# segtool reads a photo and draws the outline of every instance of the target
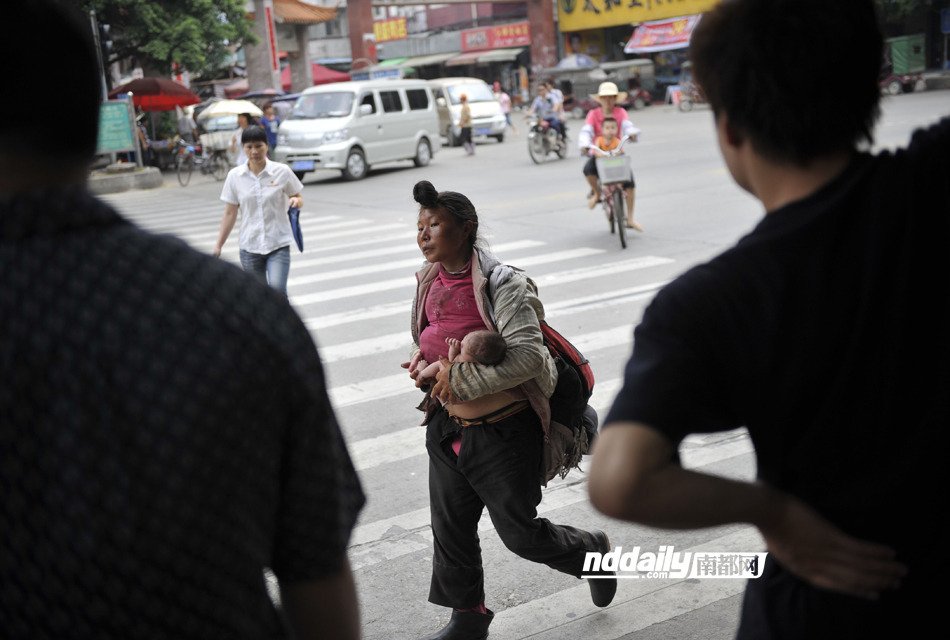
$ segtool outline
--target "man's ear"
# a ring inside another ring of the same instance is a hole
[[[726,114],[721,112],[716,117],[716,125],[722,140],[731,147],[737,148],[741,146],[744,141],[744,137],[741,133],[731,122]]]

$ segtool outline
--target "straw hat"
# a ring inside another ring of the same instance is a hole
[[[616,84],[612,82],[602,82],[599,86],[597,94],[592,94],[590,98],[597,100],[602,97],[614,96],[617,102],[623,102],[627,96],[627,92],[619,92]]]

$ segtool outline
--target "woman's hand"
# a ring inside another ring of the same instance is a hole
[[[219,245],[217,243],[212,251],[212,255],[217,258],[219,258],[222,252],[222,247]]]
[[[435,383],[431,392],[432,396],[437,398],[444,404],[450,404],[458,401],[453,392],[449,382],[450,378],[450,369],[452,365],[446,358],[440,356],[440,361],[443,366],[440,372],[436,374]]]
[[[414,380],[417,387],[421,387],[430,383],[432,379],[423,379],[419,377],[421,372],[428,366],[428,362],[421,357],[421,350],[413,356],[409,362],[401,363],[401,367],[407,369],[410,378]]]
[[[300,209],[302,206],[303,201],[301,195],[294,195],[289,198],[289,207]]]

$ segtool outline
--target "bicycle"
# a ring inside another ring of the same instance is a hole
[[[627,248],[626,229],[626,221],[624,213],[625,195],[623,186],[624,182],[630,181],[632,173],[630,156],[620,154],[624,145],[630,138],[626,136],[621,139],[617,148],[608,152],[603,151],[596,147],[590,147],[597,155],[595,161],[601,188],[601,200],[609,225],[611,234],[617,232],[622,248]]]
[[[179,140],[177,158],[177,177],[181,186],[187,186],[196,165],[202,174],[206,175],[210,174],[218,181],[224,180],[231,167],[224,149],[214,149],[208,157],[200,154],[200,145],[195,145]]]

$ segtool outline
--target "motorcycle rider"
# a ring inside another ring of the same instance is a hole
[[[532,103],[526,115],[529,117],[536,115],[543,120],[549,123],[552,128],[557,132],[560,141],[563,143],[566,138],[566,131],[562,122],[559,117],[561,105],[551,94],[548,88],[544,83],[538,86],[538,95]]]

